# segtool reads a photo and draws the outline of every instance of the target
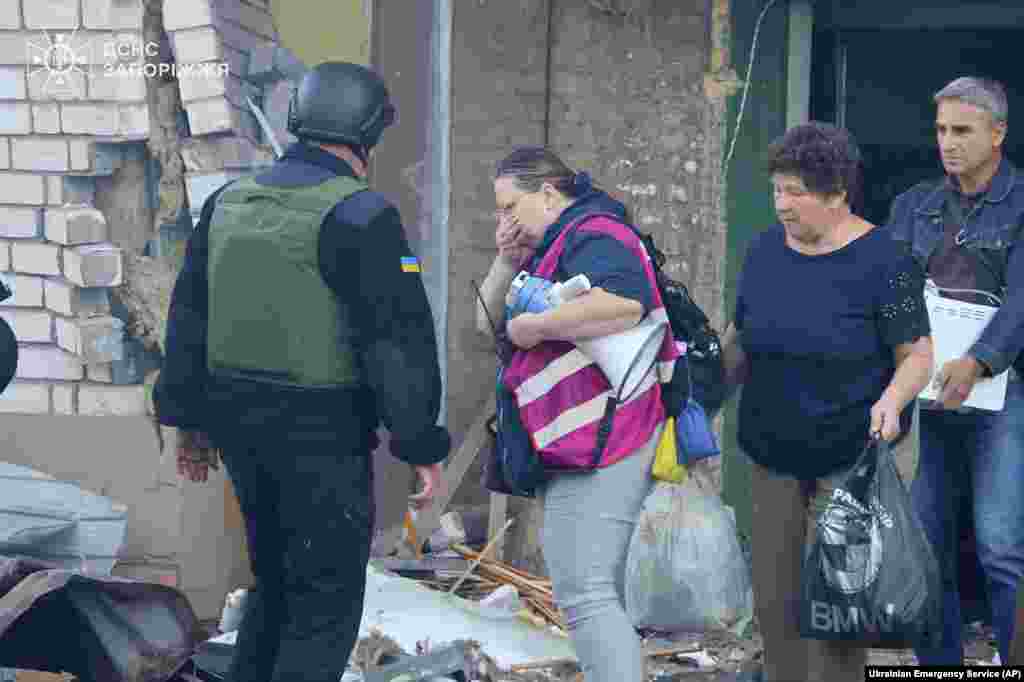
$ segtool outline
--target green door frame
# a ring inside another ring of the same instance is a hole
[[[725,302],[726,320],[731,320],[734,313],[737,281],[748,243],[755,233],[776,221],[763,160],[769,144],[790,126],[808,120],[813,9],[811,0],[778,0],[765,14],[759,32],[754,64],[742,120],[727,175],[725,205],[727,224]],[[738,400],[733,400],[724,410],[723,433],[723,496],[736,512],[738,528],[742,536],[749,537],[752,516],[750,463],[739,451],[736,434]],[[764,3],[733,1],[732,6],[732,49],[734,68],[745,78],[756,24]],[[729,141],[734,133],[743,92],[743,87],[731,100],[729,110]]]

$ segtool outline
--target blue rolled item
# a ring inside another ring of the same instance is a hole
[[[536,276],[520,276],[522,283],[512,304],[506,307],[507,319],[512,319],[525,312],[534,313],[540,313],[548,310],[551,306],[546,297],[547,293],[554,284],[550,281]]]

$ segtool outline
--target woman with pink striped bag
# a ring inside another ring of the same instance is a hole
[[[547,148],[520,148],[499,163],[494,183],[498,224],[496,237],[499,253],[482,286],[481,296],[487,310],[504,310],[510,284],[521,271],[545,280],[563,282],[583,273],[592,285],[586,293],[542,312],[524,312],[504,322],[504,330],[516,350],[502,375],[503,387],[513,393],[523,425],[548,476],[537,494],[544,506],[543,551],[552,578],[556,600],[563,613],[588,682],[642,682],[644,668],[639,638],[625,611],[623,582],[627,551],[634,524],[652,484],[651,465],[667,417],[661,399],[662,384],[669,383],[679,351],[671,333],[649,256],[637,232],[628,224],[625,206],[594,186],[586,172],[575,172]],[[666,322],[660,350],[641,381],[627,395],[611,384],[600,367],[575,344],[631,329],[650,320]],[[478,328],[490,331],[484,304],[478,307]]]

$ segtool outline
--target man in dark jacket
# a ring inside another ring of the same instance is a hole
[[[944,585],[944,625],[940,647],[916,650],[921,665],[963,665],[962,617],[957,572],[960,536],[960,501],[966,497],[971,505],[979,560],[984,574],[1001,656],[1005,661],[1014,630],[1014,612],[1018,583],[1024,573],[1024,508],[1019,501],[1020,482],[1024,479],[1024,385],[1021,381],[1024,343],[1024,248],[1020,245],[1024,220],[1024,176],[1002,153],[1008,126],[1007,98],[1003,86],[990,80],[968,77],[954,80],[935,95],[937,141],[946,177],[913,187],[895,200],[887,229],[912,253],[934,284],[953,298],[984,305],[1000,304],[978,338],[963,355],[943,362],[934,375],[940,389],[937,401],[921,401],[919,466],[912,488],[913,500],[940,562]],[[978,381],[1008,372],[1005,405],[999,412],[963,407]],[[941,347],[942,333],[934,331],[937,347]]]
[[[232,682],[264,680],[338,681],[359,633],[374,516],[371,452],[377,445],[375,430],[381,421],[391,432],[390,452],[415,466],[424,488],[411,498],[414,506],[426,506],[442,485],[441,463],[451,447],[448,433],[438,425],[441,385],[433,320],[416,259],[406,241],[397,209],[365,184],[368,157],[395,114],[385,86],[374,73],[356,64],[324,63],[311,70],[295,93],[289,113],[289,129],[299,140],[268,171],[227,184],[206,200],[172,296],[168,322],[165,363],[153,395],[160,423],[178,428],[178,472],[194,481],[205,481],[219,451],[237,493],[246,524],[249,553],[256,584],[249,595],[230,674]]]

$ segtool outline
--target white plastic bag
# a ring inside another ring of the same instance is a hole
[[[692,473],[680,484],[657,481],[645,502],[630,542],[625,575],[626,609],[635,626],[668,632],[703,632],[726,629],[740,635],[753,616],[753,597],[749,568],[739,544],[733,511],[722,503],[720,496]]]

